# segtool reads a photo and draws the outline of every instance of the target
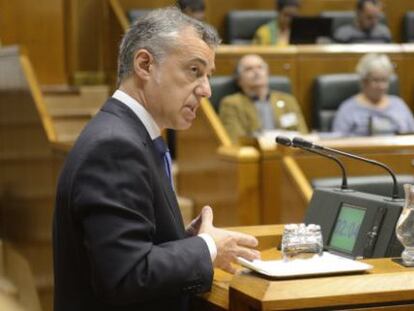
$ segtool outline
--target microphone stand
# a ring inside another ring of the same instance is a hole
[[[337,158],[328,153],[324,153],[317,150],[312,149],[312,147],[309,147],[302,144],[294,144],[288,137],[282,136],[277,136],[275,140],[277,144],[280,144],[287,147],[294,147],[299,148],[312,153],[319,155],[323,157],[328,158],[336,162],[340,168],[341,170],[342,175],[342,179],[341,190],[345,190],[348,189],[347,179],[346,174],[345,168],[342,162]]]
[[[392,199],[395,200],[399,199],[398,190],[398,185],[395,174],[388,166],[378,161],[369,159],[349,153],[334,149],[314,144],[299,137],[295,137],[292,141],[292,145],[296,147],[300,147],[309,148],[313,150],[321,150],[335,154],[336,154],[351,158],[372,164],[381,167],[387,171],[391,176],[393,180],[393,186]]]
[[[340,168],[341,169],[342,177],[342,183],[340,189],[343,190],[347,190],[348,188],[347,179],[344,165],[343,164],[339,159],[335,157],[330,154],[326,154],[322,152],[304,147],[299,147],[302,149],[315,154],[319,155],[323,157],[326,157],[336,162]]]

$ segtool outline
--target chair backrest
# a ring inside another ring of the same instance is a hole
[[[313,104],[312,108],[313,116],[313,128],[325,132],[331,130],[332,123],[339,105],[348,98],[356,94],[360,91],[360,84],[359,76],[354,73],[347,73],[343,74],[335,74],[321,75],[316,78],[314,82],[313,93]],[[389,93],[395,95],[399,95],[398,77],[394,75],[391,77]]]
[[[324,11],[319,14],[323,17],[328,17],[332,19],[332,23],[331,26],[332,28],[331,33],[332,39],[336,30],[343,25],[352,24],[355,18],[355,11]],[[383,13],[380,18],[380,22],[386,25],[387,23],[386,17]]]
[[[144,15],[151,11],[151,9],[132,9],[127,12],[128,18],[131,24],[136,21],[139,17]]]
[[[212,91],[212,95],[209,99],[217,113],[219,110],[219,105],[222,98],[226,96],[234,93],[240,90],[233,76],[215,76],[210,79],[210,83]],[[291,84],[289,78],[284,76],[275,76],[269,76],[269,85],[270,89],[291,93]]]
[[[350,189],[356,190],[362,192],[386,196],[390,196],[391,198],[393,186],[392,178],[388,175],[372,175],[370,176],[356,176],[348,177],[348,185]],[[320,178],[314,179],[311,183],[314,188],[339,188],[341,184],[342,178],[337,177],[329,178]],[[399,197],[404,198],[404,192],[403,185],[407,183],[412,185],[414,182],[414,175],[396,175],[397,179],[399,192]]]
[[[410,12],[406,12],[403,22],[403,41],[406,42],[414,42],[414,11],[408,11]]]
[[[270,10],[233,10],[228,13],[227,18],[227,37],[228,43],[233,44],[250,44],[257,29],[262,25],[268,22],[277,17],[277,12]]]

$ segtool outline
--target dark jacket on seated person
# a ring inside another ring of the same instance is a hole
[[[334,36],[334,40],[339,43],[391,43],[391,35],[390,31],[386,25],[380,23],[376,25],[369,31],[365,31],[359,28],[354,24],[345,25],[340,27],[335,31]]]
[[[260,131],[265,128],[259,114],[255,104],[255,100],[240,92],[222,98],[220,105],[219,114],[223,124],[233,143],[236,143],[240,137],[250,136],[256,132]],[[273,112],[274,129],[279,129],[293,131],[298,131],[302,133],[307,133],[308,129],[300,108],[295,98],[291,95],[286,93],[275,91],[271,91],[268,99],[271,105],[271,109]]]

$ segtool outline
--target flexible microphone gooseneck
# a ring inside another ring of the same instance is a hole
[[[392,199],[399,199],[398,192],[398,185],[396,177],[394,172],[386,165],[378,161],[366,158],[353,154],[323,146],[317,145],[311,142],[305,140],[299,137],[294,137],[291,144],[295,147],[303,148],[307,148],[311,150],[325,151],[328,152],[341,155],[350,158],[358,160],[378,166],[383,168],[389,173],[393,180],[393,186]]]
[[[320,156],[328,158],[336,162],[340,168],[342,173],[342,180],[341,189],[343,190],[348,189],[346,171],[345,173],[345,168],[342,162],[337,158],[329,154],[324,153],[317,150],[311,149],[303,146],[299,146],[299,145],[295,146],[290,139],[284,136],[277,136],[276,139],[276,143],[289,147],[296,147],[312,153],[320,155]]]

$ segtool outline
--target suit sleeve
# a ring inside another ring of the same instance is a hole
[[[197,293],[209,290],[212,282],[213,270],[207,244],[199,237],[193,237],[156,244],[154,240],[154,234],[156,230],[156,211],[154,207],[153,175],[149,168],[148,159],[140,148],[128,142],[117,139],[95,143],[83,157],[73,180],[72,206],[83,230],[84,244],[91,267],[93,286],[98,296],[110,303],[121,304],[143,301],[170,295],[178,295],[185,292]]]

